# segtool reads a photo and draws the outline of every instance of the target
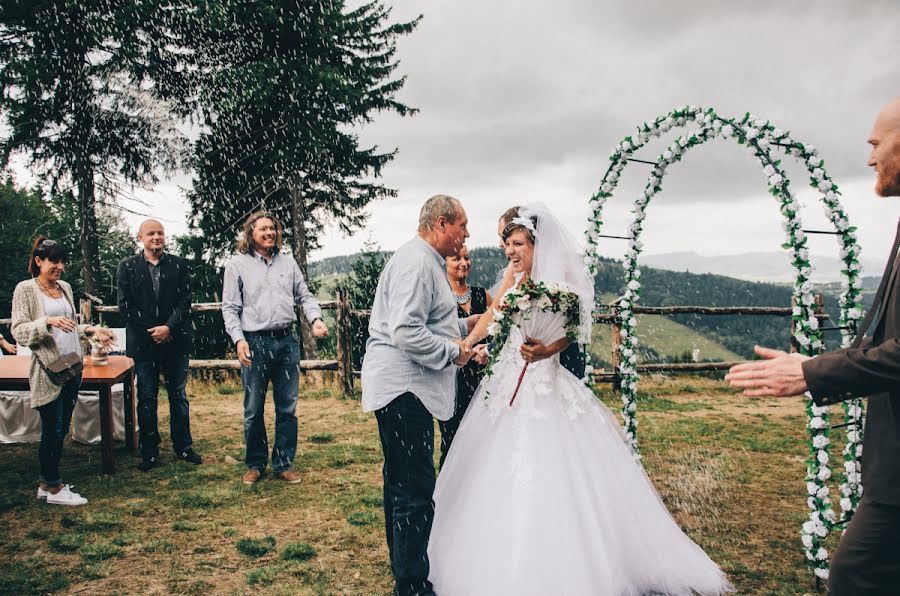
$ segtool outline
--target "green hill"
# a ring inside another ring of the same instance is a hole
[[[785,348],[789,345],[790,323],[787,317],[771,316],[739,316],[674,315],[665,317],[646,317],[638,324],[642,331],[640,338],[644,346],[643,357],[644,361],[657,361],[683,357],[685,353],[699,348],[701,360],[725,360],[751,357],[754,344]],[[694,305],[701,306],[790,306],[791,288],[783,285],[746,281],[719,275],[669,271],[642,267],[640,304],[647,306]],[[497,271],[507,264],[501,249],[491,247],[470,248],[472,260],[470,284],[485,287],[493,286]],[[605,258],[595,279],[595,291],[609,300],[620,294],[624,283],[624,269],[621,262]],[[312,276],[337,275],[348,273],[357,255],[325,259],[310,264]],[[835,321],[838,314],[836,296],[829,291],[826,295],[826,310]],[[826,337],[830,348],[838,347],[839,335],[831,331]],[[596,348],[597,356],[608,362],[609,348]],[[601,329],[596,345],[606,337]]]

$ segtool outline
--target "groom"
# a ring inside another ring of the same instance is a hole
[[[828,405],[859,396],[869,396],[863,445],[862,478],[864,495],[832,558],[828,587],[829,596],[878,596],[897,593],[900,588],[900,480],[900,315],[900,260],[889,259],[872,309],[857,332],[864,336],[868,324],[877,320],[872,335],[848,348],[819,355],[813,358],[759,347],[755,350],[764,360],[734,366],[725,378],[733,386],[741,388],[750,396],[790,396],[809,391],[816,405]],[[900,196],[900,100],[900,96],[887,105],[877,119],[869,139],[872,149],[868,164],[877,171],[876,193],[881,196]],[[899,226],[892,253],[895,257],[900,238]],[[871,317],[877,310],[879,319]]]
[[[449,285],[444,258],[457,254],[468,235],[466,213],[457,199],[444,195],[436,195],[427,200],[421,209],[417,236],[399,248],[386,265],[378,282],[369,325],[369,335],[362,370],[362,404],[365,412],[375,411],[384,457],[383,471],[385,526],[396,596],[433,594],[429,573],[427,550],[434,512],[432,496],[435,486],[433,416],[441,420],[449,419],[454,413],[456,368],[465,364],[470,355],[460,350],[462,336],[466,335],[466,320],[458,318],[456,302]]]

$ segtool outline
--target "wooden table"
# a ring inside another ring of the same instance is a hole
[[[127,449],[132,452],[137,445],[136,432],[136,412],[134,363],[130,358],[123,356],[109,356],[107,366],[93,366],[89,356],[85,358],[81,389],[98,391],[101,435],[102,473],[114,474],[113,434],[113,423],[111,397],[111,386],[121,382],[124,387],[124,409],[125,443]],[[28,372],[32,356],[5,356],[0,359],[0,390],[29,391]]]

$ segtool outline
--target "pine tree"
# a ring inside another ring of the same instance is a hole
[[[190,194],[193,225],[201,231],[213,256],[230,252],[239,225],[254,210],[269,209],[285,224],[287,241],[300,268],[306,275],[308,251],[319,247],[324,226],[331,222],[347,233],[365,224],[364,208],[373,200],[395,196],[395,191],[374,181],[395,152],[380,152],[377,147],[362,147],[354,128],[368,122],[377,111],[391,111],[404,116],[414,111],[394,98],[404,83],[404,77],[393,78],[397,38],[412,31],[416,22],[389,24],[389,12],[380,0],[370,1],[352,10],[339,0],[263,0],[252,3],[225,3],[221,22],[229,25],[212,31],[206,55],[210,58],[202,96],[207,119],[195,153],[193,190]],[[311,358],[315,347],[306,328],[302,326],[306,355]]]
[[[368,242],[358,257],[353,263],[347,286],[349,303],[353,309],[371,309],[378,283],[386,262],[386,255],[376,244]],[[354,369],[360,369],[362,362],[362,358],[368,337],[368,318],[351,317],[351,336],[353,344],[353,351]]]
[[[0,140],[0,161],[5,167],[14,154],[24,154],[46,184],[48,194],[73,197],[78,206],[84,285],[89,294],[99,293],[101,262],[96,206],[103,204],[117,206],[134,185],[156,183],[156,168],[171,169],[177,165],[186,146],[172,118],[173,113],[187,114],[193,109],[188,99],[194,77],[188,43],[192,43],[192,21],[199,13],[185,0],[0,0],[0,111],[9,129]]]

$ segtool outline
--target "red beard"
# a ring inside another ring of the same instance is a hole
[[[884,197],[893,196],[900,196],[900,140],[896,141],[891,156],[879,164],[875,189],[877,194]]]

